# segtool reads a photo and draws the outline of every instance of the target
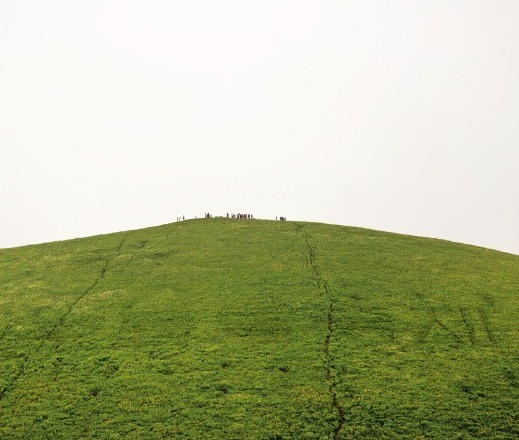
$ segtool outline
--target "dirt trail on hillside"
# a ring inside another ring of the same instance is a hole
[[[115,255],[107,257],[97,277],[93,283],[76,298],[73,302],[69,304],[66,310],[52,326],[45,332],[37,346],[34,349],[23,356],[21,363],[16,373],[0,392],[0,401],[13,389],[17,382],[25,373],[26,367],[31,357],[39,353],[46,341],[62,327],[66,319],[72,312],[79,302],[85,298],[101,281],[105,277],[110,262],[116,258],[121,254],[122,247],[127,238],[133,232],[129,232],[122,237],[116,248]]]
[[[337,425],[334,430],[333,438],[337,439],[346,421],[345,412],[337,397],[337,369],[332,355],[330,351],[330,345],[331,341],[335,336],[335,307],[337,300],[327,281],[323,276],[316,261],[317,246],[313,237],[300,225],[296,224],[297,231],[302,233],[308,253],[305,256],[307,260],[307,264],[316,282],[318,288],[323,291],[328,302],[327,319],[327,333],[324,340],[323,349],[326,365],[326,372],[325,376],[328,384],[328,390],[331,396],[332,405],[337,413]]]

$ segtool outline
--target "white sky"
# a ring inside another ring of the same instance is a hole
[[[139,1],[40,1],[0,0],[0,248],[156,225],[205,213],[248,212],[265,219],[281,215],[294,219],[359,226],[470,243],[519,254],[519,1],[264,1]]]

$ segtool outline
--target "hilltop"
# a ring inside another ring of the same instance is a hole
[[[519,314],[519,256],[443,241],[326,224],[210,218],[67,241],[0,250],[0,438],[149,438],[287,439],[292,438],[519,438],[519,343],[517,321]]]

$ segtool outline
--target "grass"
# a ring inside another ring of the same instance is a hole
[[[0,250],[0,439],[147,438],[306,439],[389,438],[519,438],[519,375],[518,368],[519,256],[437,240],[405,236],[355,228],[307,223],[214,219],[183,222],[134,231],[12,249]]]

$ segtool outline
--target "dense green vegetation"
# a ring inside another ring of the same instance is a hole
[[[43,438],[62,439],[95,438],[222,438],[229,439],[338,438],[519,438],[518,377],[519,256],[437,240],[320,224],[248,220],[204,219],[121,233],[0,251],[0,438]]]

